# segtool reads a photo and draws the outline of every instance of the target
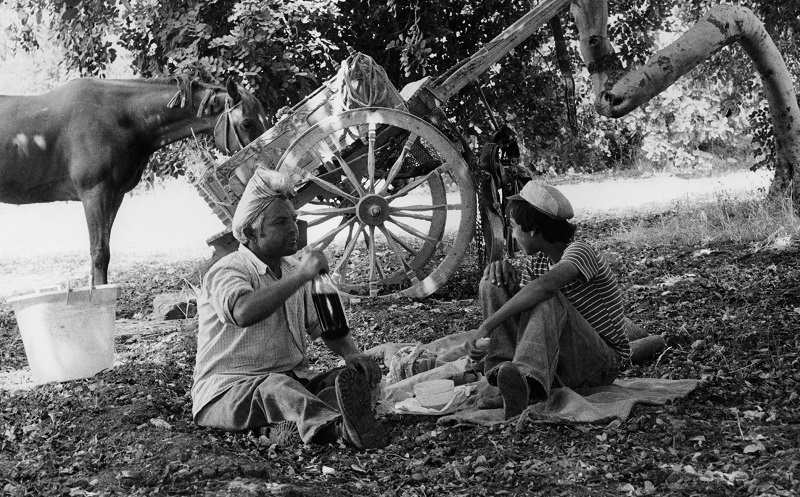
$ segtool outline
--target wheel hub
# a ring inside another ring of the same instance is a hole
[[[383,224],[389,217],[389,205],[385,198],[376,194],[368,194],[361,198],[357,207],[357,216],[360,221],[370,226],[377,226]]]

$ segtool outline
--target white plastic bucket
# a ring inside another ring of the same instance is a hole
[[[7,301],[13,308],[19,327],[34,383],[38,385],[55,381],[65,381],[90,377],[101,371],[112,367],[114,360],[115,307],[120,287],[117,283],[97,286],[42,292],[11,298]]]

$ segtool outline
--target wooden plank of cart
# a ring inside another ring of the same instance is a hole
[[[231,220],[249,178],[258,167],[274,168],[291,176],[297,183],[297,195],[292,199],[310,245],[326,251],[335,281],[343,293],[355,296],[385,297],[403,295],[417,300],[431,295],[456,272],[474,236],[477,203],[475,181],[462,153],[462,145],[439,107],[556,15],[571,0],[545,0],[469,58],[436,79],[426,78],[409,84],[399,93],[391,84],[382,68],[368,57],[357,53],[347,58],[338,74],[285,114],[271,129],[221,165],[207,167],[195,185],[227,229],[207,241],[215,249],[214,256],[199,271],[200,276],[217,260],[238,246],[230,231]]]

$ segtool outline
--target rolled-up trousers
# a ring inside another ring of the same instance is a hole
[[[597,332],[568,301],[560,291],[555,296],[518,315],[508,319],[493,331],[485,360],[485,370],[490,383],[496,384],[497,367],[510,360],[525,376],[538,382],[548,396],[552,388],[561,386],[576,389],[612,384],[619,372],[619,358]],[[481,279],[479,294],[484,319],[493,314],[512,297],[505,288],[494,285],[487,279]]]

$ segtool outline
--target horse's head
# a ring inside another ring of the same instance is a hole
[[[223,152],[230,155],[240,150],[267,130],[267,121],[265,112],[261,104],[253,94],[236,84],[230,77],[226,83],[225,90],[220,89],[210,93],[200,106],[199,113],[220,114],[214,129],[214,135],[216,147]],[[213,108],[221,103],[225,102],[219,109]]]
[[[194,109],[197,117],[210,120],[216,118],[214,129],[215,144],[218,149],[230,155],[241,149],[266,131],[267,127],[267,119],[262,105],[253,94],[237,85],[232,78],[228,78],[225,88],[200,84],[185,75],[173,76],[173,81],[177,82],[178,90],[167,105],[169,108],[184,107],[188,106]],[[195,98],[201,97],[198,104]]]

